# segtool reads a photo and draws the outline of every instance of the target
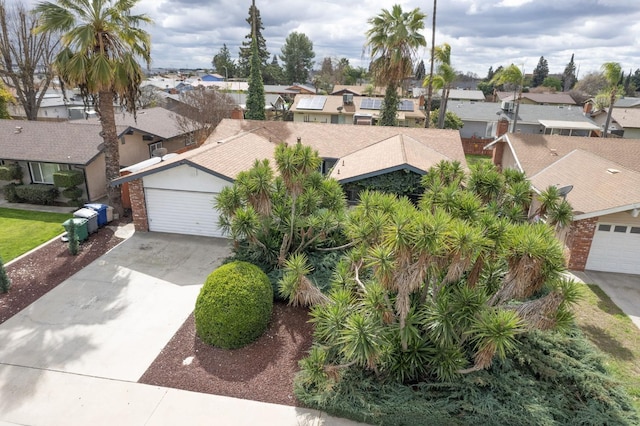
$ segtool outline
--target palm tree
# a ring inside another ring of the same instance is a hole
[[[425,127],[429,127],[432,102],[433,86],[431,83],[434,73],[435,47],[436,21],[437,1],[438,0],[434,0],[433,4],[432,25],[432,30],[430,58],[430,71],[429,76],[430,82],[428,86],[427,100],[426,105],[427,120],[425,122]]]
[[[610,93],[609,106],[602,137],[607,138],[607,136],[611,119],[613,107],[617,96],[618,85],[621,75],[621,65],[616,62],[608,62],[603,64],[601,68],[603,75],[607,81]]]
[[[416,52],[419,47],[426,46],[426,40],[420,32],[424,27],[424,19],[426,15],[417,8],[405,13],[400,5],[394,5],[391,10],[383,9],[381,13],[367,21],[372,26],[366,33],[368,46],[370,50],[372,59],[371,68],[376,84],[380,86],[387,85],[387,91],[385,95],[385,104],[391,104],[386,100],[391,92],[396,93],[397,89],[404,80],[413,73]]]
[[[60,31],[62,48],[54,60],[54,68],[62,80],[68,85],[79,88],[85,99],[91,99],[97,96],[97,110],[101,119],[106,168],[108,201],[118,213],[122,213],[122,204],[120,188],[109,185],[110,181],[118,177],[120,171],[118,141],[114,112],[114,99],[118,99],[126,110],[135,114],[136,102],[140,92],[139,87],[144,75],[137,59],[142,59],[149,65],[151,60],[150,51],[150,35],[138,27],[142,24],[152,22],[148,16],[131,14],[131,10],[140,0],[56,0],[56,2],[41,2],[35,7],[35,12],[40,14],[40,21],[36,33]]]
[[[441,102],[438,119],[438,128],[444,128],[448,99],[452,83],[453,83],[456,77],[455,71],[451,65],[451,48],[449,44],[446,43],[435,48],[434,59],[438,64],[437,73],[424,79],[423,86],[429,86],[433,88],[442,90],[441,97]]]
[[[524,80],[524,74],[516,65],[512,64],[505,68],[504,68],[495,74],[491,81],[496,85],[504,85],[506,84],[514,86],[514,101],[516,104],[516,108],[513,121],[512,130],[511,130],[514,134],[516,131],[517,121],[519,110],[519,99],[522,92],[522,87]]]

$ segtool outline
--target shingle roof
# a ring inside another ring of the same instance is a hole
[[[405,168],[414,169],[419,172],[424,172],[442,160],[449,159],[443,154],[438,152],[407,135],[398,134],[345,156],[341,158],[335,166],[330,176],[341,182],[348,182],[379,174],[383,171],[391,171]]]
[[[551,165],[529,178],[532,183],[538,190],[543,190],[549,186],[556,185],[560,187],[567,185],[573,185],[573,189],[567,194],[567,200],[574,209],[574,214],[580,218],[586,218],[598,212],[613,212],[617,209],[628,210],[629,206],[640,202],[640,173],[621,166],[616,163],[581,149],[575,149]]]
[[[617,108],[617,107],[613,109],[612,115],[615,120],[624,128],[640,128],[640,108]]]
[[[502,136],[508,139],[515,152],[524,172],[529,176],[537,173],[576,149],[580,149],[591,153],[640,173],[640,140],[616,138],[598,138],[567,136],[527,134],[509,134]]]
[[[333,90],[330,94],[333,95],[337,94],[340,92],[347,91],[352,93],[358,96],[363,96],[367,95],[367,89],[372,89],[372,96],[384,96],[385,91],[386,87],[373,87],[368,84],[366,85],[334,85]]]
[[[18,120],[0,120],[0,159],[45,162],[68,164],[78,164],[85,165],[89,163],[101,152],[103,140],[99,134],[102,130],[100,125],[78,125],[73,122],[24,121]]]
[[[623,97],[619,99],[614,103],[614,108],[634,108],[640,106],[640,98],[636,97]]]
[[[577,106],[566,107],[549,105],[541,105],[521,104],[519,108],[518,122],[524,124],[536,124],[541,120],[549,120],[579,122],[588,122],[593,123],[593,121],[584,115],[582,109]],[[463,103],[449,103],[448,110],[456,114],[464,121],[472,121],[491,122],[499,120],[502,116],[512,120],[514,113],[502,111],[500,103],[489,103],[485,102],[471,103],[465,102]]]
[[[368,173],[383,170],[391,164],[388,158],[395,158],[404,148],[406,163],[420,170],[424,170],[442,159],[456,160],[466,165],[460,137],[458,131],[435,129],[346,125],[223,119],[203,146],[114,182],[119,183],[181,164],[188,163],[231,180],[235,178],[240,171],[249,169],[256,159],[272,159],[276,143],[286,143],[290,145],[300,142],[318,151],[321,157],[339,159],[369,147],[373,147],[353,157],[368,164]],[[371,146],[387,140],[378,147]]]
[[[290,109],[293,113],[300,112],[317,114],[334,115],[338,113],[340,107],[343,114],[351,117],[355,114],[361,114],[376,115],[380,114],[380,110],[365,109],[361,109],[362,102],[366,99],[371,99],[367,97],[357,96],[353,97],[353,105],[344,105],[343,95],[323,95],[326,100],[322,110],[316,110],[300,109],[298,106],[302,100],[318,98],[318,95],[296,95],[294,102]],[[404,115],[404,118],[419,118],[423,119],[427,116],[419,107],[419,100],[414,98],[402,98],[401,101],[409,101],[413,103],[413,111],[398,111],[399,116]],[[379,97],[374,99],[381,100]]]
[[[149,134],[155,135],[164,139],[169,139],[186,133],[178,127],[175,118],[176,113],[160,107],[156,107],[137,111],[137,119],[134,120],[133,115],[128,113],[115,113],[116,124],[120,135],[130,128],[136,129]],[[94,125],[99,124],[99,119],[95,118],[91,118],[86,120],[78,120],[77,124],[89,124]]]

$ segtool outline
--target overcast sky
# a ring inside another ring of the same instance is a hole
[[[624,70],[640,68],[640,0],[442,0],[438,3],[436,44],[449,43],[452,47],[452,65],[461,72],[473,72],[484,78],[489,67],[514,63],[530,73],[543,55],[548,61],[550,72],[561,73],[574,52],[580,76],[590,71],[598,71],[602,62],[620,62]],[[269,53],[278,54],[288,34],[293,31],[305,33],[313,43],[317,63],[325,57],[348,58],[352,66],[368,66],[368,58],[363,53],[367,20],[396,3],[408,10],[418,7],[427,13],[424,34],[430,44],[433,1],[403,0],[326,0],[322,1],[282,0],[255,0],[260,11]],[[152,35],[153,67],[210,68],[212,58],[226,42],[233,58],[237,58],[238,47],[250,30],[246,21],[251,0],[141,0],[135,11],[147,13],[156,23],[147,29]],[[427,47],[418,53],[428,66],[429,51]]]

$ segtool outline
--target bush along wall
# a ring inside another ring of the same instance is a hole
[[[20,165],[16,163],[9,164],[0,166],[0,180],[5,181],[17,181],[21,182],[22,176],[22,169]]]
[[[62,195],[70,200],[69,204],[76,206],[80,206],[84,203],[80,199],[83,193],[83,190],[77,186],[84,183],[84,174],[79,170],[61,170],[53,174],[54,185],[57,187],[63,188]]]
[[[21,200],[28,203],[47,205],[52,204],[57,197],[59,193],[58,189],[54,186],[42,184],[30,184],[26,185],[17,185],[13,187],[15,191],[16,196]]]

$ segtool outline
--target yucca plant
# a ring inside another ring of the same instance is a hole
[[[307,276],[313,271],[309,265],[307,256],[303,253],[291,255],[286,261],[284,267],[284,274],[279,284],[280,295],[289,300],[289,304],[295,306],[312,306],[325,303],[329,300]]]
[[[471,326],[469,332],[472,336],[472,340],[475,344],[474,365],[473,369],[485,369],[491,366],[494,355],[501,359],[506,358],[507,354],[515,349],[517,341],[516,336],[524,331],[524,327],[521,319],[515,312],[508,310],[492,308],[487,308],[480,312],[475,321]]]

